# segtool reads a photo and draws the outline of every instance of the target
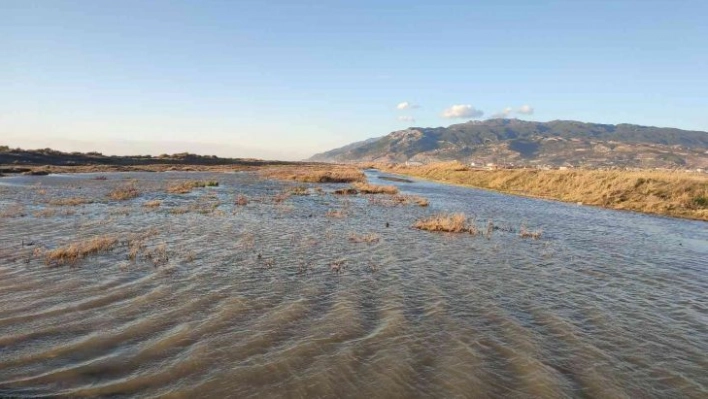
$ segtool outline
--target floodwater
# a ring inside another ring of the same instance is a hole
[[[330,195],[336,185],[310,185],[310,195],[277,199],[276,195],[295,184],[261,180],[253,173],[106,173],[107,181],[89,175],[0,178],[0,397],[53,397],[418,398],[708,398],[708,224],[518,197],[415,180],[411,183],[380,180],[378,172],[368,172],[371,183],[395,184],[405,193],[428,197],[430,207],[394,206],[380,197]],[[496,228],[489,237],[419,231],[410,227],[418,218],[441,211],[467,213],[484,231],[491,220]],[[47,264],[42,251],[107,234],[121,240],[113,249],[67,265]],[[218,179],[220,187],[195,189],[191,194],[167,194],[167,183],[187,179]],[[108,191],[127,182],[137,185],[142,195],[127,201],[107,200]],[[59,197],[92,199],[96,202],[74,206],[52,205]],[[520,225],[544,231],[539,241],[519,237]],[[372,242],[354,242],[351,236],[371,233]],[[130,258],[131,242],[138,242],[139,255]],[[240,194],[250,201],[244,206],[234,204]],[[153,199],[162,201],[159,207],[142,206]]]

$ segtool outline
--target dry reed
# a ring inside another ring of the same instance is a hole
[[[112,236],[100,236],[84,241],[77,242],[48,251],[45,255],[45,262],[49,265],[58,265],[73,264],[87,256],[110,251],[117,244],[118,239]]]
[[[76,197],[71,198],[65,198],[53,199],[48,202],[50,205],[59,206],[77,206],[85,204],[89,204],[93,202],[92,200],[84,198]]]
[[[452,214],[440,214],[432,216],[416,221],[413,227],[418,229],[436,232],[452,232],[457,233],[466,232],[473,235],[478,235],[478,230],[474,223],[469,222],[465,214],[461,213],[454,213]]]
[[[380,236],[374,233],[368,233],[366,234],[351,234],[349,237],[349,241],[355,243],[366,243],[370,244],[375,243],[380,241]]]
[[[218,181],[184,181],[172,183],[167,186],[167,192],[173,194],[185,194],[189,193],[196,188],[213,187],[218,187],[219,185]]]
[[[344,183],[361,182],[365,181],[365,176],[362,171],[357,168],[352,166],[330,165],[301,165],[295,166],[273,167],[261,170],[261,175],[270,178],[282,180],[291,180],[309,183]]]
[[[150,201],[144,202],[142,206],[144,207],[151,208],[156,208],[161,206],[162,202],[163,201],[157,200],[152,200]]]
[[[358,183],[354,183],[353,186],[358,191],[363,194],[389,194],[393,195],[398,193],[398,188],[394,186],[377,185],[361,182]]]
[[[708,175],[678,171],[648,171],[598,170],[551,170],[547,171],[526,169],[498,170],[470,170],[457,162],[417,166],[389,165],[377,165],[381,170],[455,184],[487,189],[520,195],[553,199],[568,202],[649,213],[704,220],[708,220]]]
[[[108,198],[118,201],[122,201],[131,199],[135,198],[139,196],[139,192],[133,184],[129,184],[118,187],[114,189],[108,194]]]

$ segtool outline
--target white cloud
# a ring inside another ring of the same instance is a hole
[[[516,111],[520,114],[528,115],[532,115],[534,113],[534,109],[532,106],[528,105],[523,105]]]
[[[399,110],[401,110],[414,109],[419,108],[419,105],[406,101],[400,103],[395,107]]]
[[[479,118],[484,114],[483,111],[479,110],[468,104],[466,105],[453,105],[442,112],[441,116],[444,118]]]
[[[505,107],[504,110],[498,113],[493,114],[490,118],[492,119],[501,118],[507,118],[513,113],[513,109],[510,107]]]
[[[399,116],[397,117],[398,121],[405,122],[415,122],[415,120],[413,116],[402,115],[404,116]]]

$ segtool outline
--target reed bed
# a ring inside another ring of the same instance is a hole
[[[443,182],[499,191],[512,194],[553,199],[562,201],[603,207],[702,220],[708,220],[708,175],[678,171],[632,171],[610,170],[551,170],[547,171],[526,169],[500,170],[472,170],[457,162],[416,166],[390,165],[377,165],[380,170]]]

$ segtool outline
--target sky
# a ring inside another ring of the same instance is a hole
[[[0,146],[86,151],[97,150],[109,154],[157,154],[187,151],[205,154],[273,159],[299,159],[339,146],[413,126],[433,127],[498,116],[541,121],[561,119],[603,123],[631,123],[708,131],[708,0],[466,1],[326,1],[132,1],[0,0]]]

